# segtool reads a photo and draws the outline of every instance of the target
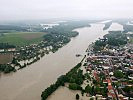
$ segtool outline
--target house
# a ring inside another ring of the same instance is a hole
[[[109,75],[113,76],[114,73],[112,72],[110,72]]]
[[[16,51],[16,48],[10,48],[6,51]]]
[[[0,52],[4,52],[5,50],[4,49],[0,49]]]
[[[96,94],[96,96],[97,100],[100,100],[104,97],[102,95]]]
[[[111,99],[116,98],[115,91],[113,88],[112,83],[111,85],[111,80],[109,79],[107,79],[108,85],[108,98]]]
[[[133,74],[132,74],[128,76],[128,78],[133,80]]]
[[[100,80],[97,74],[97,71],[95,71],[94,70],[93,75],[98,82]]]
[[[105,69],[103,70],[108,70],[109,68],[109,66],[101,66]]]

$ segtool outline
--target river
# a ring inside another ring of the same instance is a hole
[[[15,73],[10,74],[6,75],[1,75],[0,80],[0,100],[41,100],[41,92],[51,84],[54,83],[59,76],[66,73],[67,72],[73,67],[81,60],[83,56],[82,57],[78,57],[74,56],[77,54],[81,54],[84,55],[86,49],[90,43],[95,41],[97,38],[102,37],[105,33],[106,35],[107,31],[103,31],[104,24],[91,24],[91,27],[86,27],[77,29],[75,30],[79,32],[79,35],[71,40],[69,43],[60,49],[55,53],[51,53],[47,55],[37,62],[25,68],[20,70]]]

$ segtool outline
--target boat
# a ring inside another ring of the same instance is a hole
[[[83,56],[80,54],[76,54],[76,58],[77,57]]]

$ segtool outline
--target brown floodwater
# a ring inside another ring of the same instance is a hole
[[[59,76],[66,73],[67,72],[79,62],[84,57],[78,57],[74,56],[77,54],[81,54],[84,55],[86,49],[90,43],[95,41],[97,38],[101,37],[108,32],[102,30],[104,26],[103,24],[92,24],[91,27],[86,27],[78,29],[76,29],[79,33],[79,35],[71,40],[69,43],[60,49],[55,53],[51,53],[47,55],[37,62],[25,68],[20,70],[15,73],[10,74],[6,75],[1,75],[0,80],[0,100],[41,100],[41,92],[51,84],[54,83]]]

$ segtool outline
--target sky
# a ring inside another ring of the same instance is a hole
[[[0,20],[31,20],[42,19],[61,18],[80,18],[84,19],[95,18],[133,18],[133,0],[0,0]]]

